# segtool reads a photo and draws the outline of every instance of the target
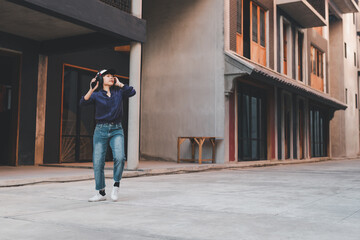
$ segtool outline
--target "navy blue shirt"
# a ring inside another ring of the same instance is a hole
[[[122,88],[118,87],[114,87],[110,89],[111,96],[109,97],[105,90],[101,90],[93,92],[89,100],[85,100],[83,95],[80,101],[80,106],[85,106],[91,104],[95,104],[95,117],[96,123],[120,123],[122,118],[123,110],[123,99],[131,97],[135,95],[136,91],[131,86],[125,85]]]

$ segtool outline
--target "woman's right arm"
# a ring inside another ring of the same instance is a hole
[[[94,102],[94,98],[92,97],[94,92],[97,88],[99,84],[99,83],[98,81],[93,89],[92,87],[92,83],[96,81],[96,78],[93,78],[90,83],[90,87],[88,92],[81,98],[80,103],[81,106],[90,104]]]

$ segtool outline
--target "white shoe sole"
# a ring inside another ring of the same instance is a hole
[[[106,198],[100,198],[102,199],[94,200],[89,199],[88,202],[93,202],[106,201]]]

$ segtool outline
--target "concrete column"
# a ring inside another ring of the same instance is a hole
[[[48,61],[48,57],[43,55],[39,55],[38,78],[37,101],[36,125],[35,151],[34,165],[38,165],[43,163],[44,144],[45,124],[46,97],[47,83],[47,73]]]
[[[127,168],[133,170],[138,168],[139,162],[139,141],[140,115],[140,111],[141,81],[140,83],[141,75],[141,43],[135,42],[131,42],[130,47],[130,71],[129,73],[130,85],[133,86],[136,91],[136,95],[130,98],[129,101],[128,141],[127,164]],[[132,14],[140,19],[142,16],[142,0],[132,0]]]
[[[225,0],[224,3],[224,45],[225,51],[229,51],[230,49],[230,0]]]

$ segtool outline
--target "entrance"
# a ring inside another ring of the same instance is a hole
[[[244,160],[263,160],[267,159],[267,120],[266,100],[267,98],[266,91],[258,88],[243,84],[239,84],[238,89],[238,157],[239,161]]]
[[[292,130],[292,119],[291,115],[292,113],[292,104],[290,95],[284,94],[284,137],[285,159],[290,159],[291,157],[291,145],[292,141],[291,140],[292,136],[291,132]]]
[[[79,102],[82,96],[88,92],[90,80],[96,75],[97,71],[95,70],[68,65],[64,65],[63,82],[62,118],[61,125],[60,158],[60,162],[64,163],[75,162],[88,162],[92,161],[93,134],[95,127],[95,106],[92,105],[79,108]],[[125,153],[126,155],[127,143],[127,132],[128,100],[124,98],[124,110],[122,123],[124,131],[125,143]],[[128,79],[121,76],[116,75],[121,82],[128,84]],[[107,152],[106,160],[112,160],[112,155],[109,148]]]
[[[16,165],[16,151],[17,139],[18,117],[19,78],[20,74],[20,63],[21,55],[14,53],[0,50],[0,71],[1,75],[0,80],[0,165]]]

